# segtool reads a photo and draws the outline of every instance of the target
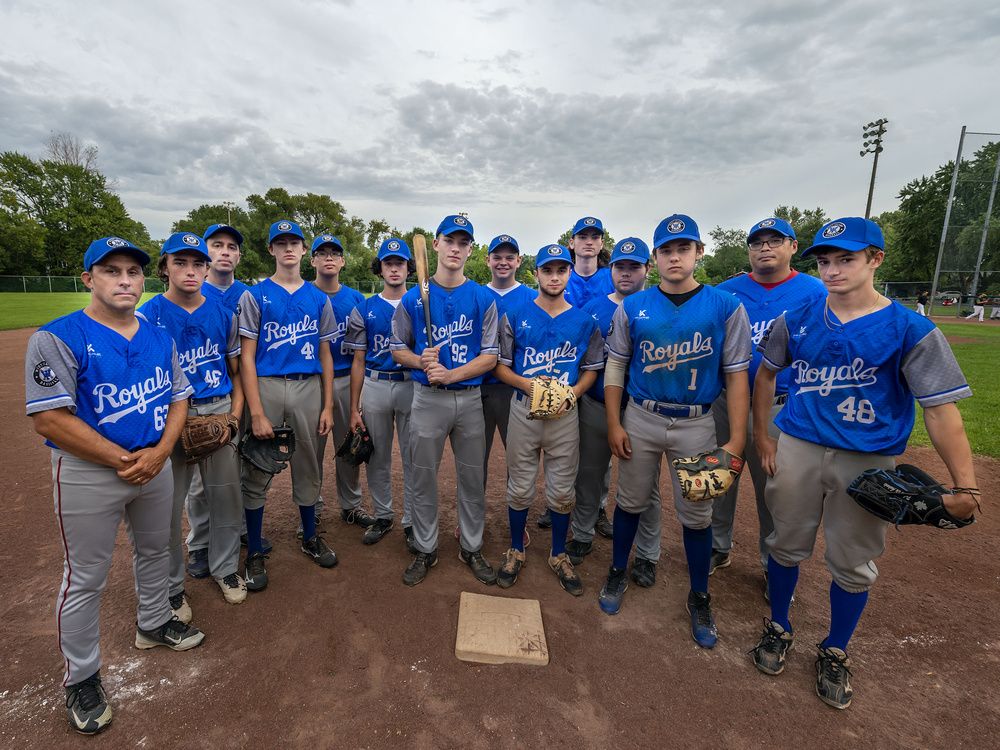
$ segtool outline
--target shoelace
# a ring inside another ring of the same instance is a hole
[[[169,602],[172,609],[179,609],[183,604],[184,596],[183,591],[182,593],[169,597]]]
[[[609,590],[614,591],[622,590],[625,579],[625,571],[623,568],[620,573],[614,573],[610,574],[607,582]]]
[[[845,663],[845,659],[842,659],[828,650],[823,650],[818,658],[821,665],[824,676],[828,677],[831,681],[838,682],[842,682],[842,673],[846,673],[847,677],[851,675],[850,669]]]
[[[77,691],[77,700],[80,706],[84,711],[88,711],[99,705],[102,701],[100,689],[101,684],[99,679],[92,677],[82,682]]]
[[[223,582],[227,587],[232,588],[239,588],[239,581],[236,573],[231,573],[223,578]]]
[[[574,576],[575,572],[571,562],[569,561],[568,557],[563,557],[556,563],[556,569],[565,576],[570,577]]]
[[[165,634],[171,632],[179,635],[183,635],[189,630],[189,626],[182,622],[176,617],[174,617],[163,626]]]
[[[693,606],[693,607],[698,624],[707,627],[711,627],[712,625],[711,613],[708,603],[700,602]]]
[[[770,627],[770,622],[765,619],[765,631],[761,638],[760,643],[747,653],[756,653],[761,650],[765,651],[778,650],[782,642],[781,635],[774,628]]]

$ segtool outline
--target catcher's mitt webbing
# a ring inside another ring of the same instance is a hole
[[[374,447],[369,433],[364,426],[347,434],[336,455],[345,459],[354,466],[358,466],[369,461],[374,451]]]
[[[895,470],[871,469],[864,472],[855,479],[847,489],[848,494],[864,509],[881,519],[897,526],[913,524],[929,525],[942,529],[955,529],[964,527],[974,522],[974,515],[967,519],[960,519],[950,514],[943,504],[942,496],[954,492],[970,492],[978,503],[978,491],[973,488],[956,488],[948,490],[926,473],[913,465],[901,464]]]
[[[550,376],[540,376],[531,380],[530,401],[528,419],[553,419],[567,413],[575,406],[576,396],[571,387]],[[565,401],[569,401],[569,407],[564,411],[559,411]]]
[[[279,473],[287,467],[288,462],[295,450],[295,437],[293,429],[286,425],[273,428],[274,438],[262,439],[255,437],[250,430],[244,436],[240,443],[239,450],[241,456],[258,469],[272,475]]]
[[[189,416],[186,421],[180,437],[182,449],[185,455],[186,463],[191,464],[198,463],[231,441],[238,433],[239,421],[237,417],[229,413],[222,414]]]
[[[712,451],[705,452],[692,457],[673,459],[672,464],[680,484],[683,497],[689,501],[700,501],[712,499],[725,495],[742,471],[744,464],[743,459],[730,453],[722,448],[718,448]]]

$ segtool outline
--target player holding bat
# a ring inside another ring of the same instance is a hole
[[[484,375],[496,366],[498,350],[496,305],[490,292],[464,276],[464,268],[473,248],[473,225],[464,215],[448,215],[438,227],[433,245],[439,261],[433,278],[428,280],[424,239],[421,234],[414,235],[414,250],[419,286],[406,292],[393,317],[391,349],[396,362],[412,369],[415,386],[410,422],[409,457],[413,490],[412,505],[415,557],[403,575],[405,585],[418,585],[438,560],[438,509],[437,476],[446,437],[450,439],[456,462],[458,513],[460,532],[460,559],[471,568],[476,578],[484,584],[494,584],[497,575],[481,553],[485,516],[485,495],[483,475],[485,437],[480,388]]]

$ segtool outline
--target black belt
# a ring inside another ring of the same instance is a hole
[[[465,391],[479,389],[480,385],[452,385],[442,386],[419,383],[424,388],[439,391]]]
[[[411,374],[407,371],[379,371],[365,368],[365,377],[374,380],[382,381],[403,382],[410,380]]]
[[[642,409],[665,417],[678,418],[689,418],[702,416],[709,413],[711,408],[711,404],[694,405],[672,404],[650,400],[643,401],[632,396],[630,396],[631,401]]]
[[[334,369],[334,377],[337,378],[347,376],[349,376],[351,372],[351,367],[346,367],[348,368],[343,368],[338,370]]]
[[[300,373],[296,374],[292,374],[267,376],[263,377],[272,377],[276,379],[282,379],[288,381],[298,381],[307,380],[317,375],[316,373]]]
[[[190,401],[191,405],[198,406],[215,403],[230,398],[230,394],[224,394],[226,395],[198,398],[191,398]]]

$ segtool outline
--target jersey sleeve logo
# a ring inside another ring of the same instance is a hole
[[[59,379],[50,366],[43,360],[36,365],[33,372],[33,379],[39,386],[46,387],[51,387],[58,383]]]
[[[679,233],[685,229],[685,222],[679,219],[675,219],[667,224],[667,231],[674,234]]]
[[[826,239],[830,239],[838,236],[846,230],[846,225],[842,222],[833,222],[825,228],[821,236]]]
[[[837,367],[814,368],[804,360],[795,360],[791,366],[794,373],[794,382],[799,386],[798,393],[817,392],[821,396],[828,396],[834,389],[857,388],[877,384],[877,366],[867,367],[863,359],[858,357],[848,364]]]

